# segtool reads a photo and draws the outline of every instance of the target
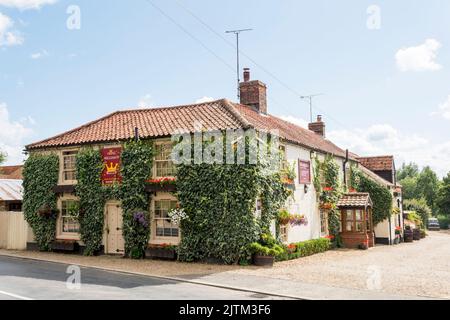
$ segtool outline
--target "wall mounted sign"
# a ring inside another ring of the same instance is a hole
[[[103,148],[101,151],[103,162],[102,181],[103,185],[111,185],[117,182],[121,182],[120,170],[120,166],[122,149],[123,148],[117,147],[115,148]]]
[[[311,182],[311,162],[309,161],[304,161],[300,160],[298,161],[299,165],[299,183],[302,184],[310,184]]]

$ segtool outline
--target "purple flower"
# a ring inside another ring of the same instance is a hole
[[[146,218],[146,214],[143,212],[135,212],[133,215],[133,217],[134,221],[138,223],[145,228],[149,227],[148,226],[148,222]]]

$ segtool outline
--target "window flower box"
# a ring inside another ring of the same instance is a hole
[[[147,192],[175,192],[176,190],[176,178],[172,177],[162,177],[164,178],[150,179],[146,181],[146,186],[145,188]]]
[[[333,208],[333,205],[330,203],[324,203],[320,205],[320,208],[325,210],[329,210]]]
[[[77,242],[75,241],[54,241],[51,246],[52,250],[54,251],[71,252],[75,252],[79,251],[79,246]]]
[[[171,245],[164,244],[162,245],[153,245],[148,247],[146,251],[146,257],[153,259],[170,260],[172,261],[177,259],[177,254],[176,247]]]

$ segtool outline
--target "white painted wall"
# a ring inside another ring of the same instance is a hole
[[[294,199],[290,198],[286,207],[291,214],[296,214],[305,215],[308,220],[308,226],[289,226],[288,239],[288,243],[292,243],[315,239],[322,237],[321,232],[319,204],[317,200],[317,194],[314,187],[313,180],[313,172],[314,160],[311,160],[311,150],[287,143],[286,148],[286,158],[291,166],[295,161],[295,165],[297,177],[295,181],[296,185],[296,189],[294,193]],[[305,184],[300,185],[299,182],[298,162],[299,160],[311,162],[311,183],[308,187],[308,190],[305,194]],[[340,167],[340,178],[342,183],[344,178],[343,171],[343,165],[344,159],[338,158],[334,158]],[[318,154],[319,159],[322,161],[326,158],[323,154]]]

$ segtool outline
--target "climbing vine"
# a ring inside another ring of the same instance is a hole
[[[353,166],[351,169],[351,182],[350,180],[351,187],[359,192],[365,192],[369,193],[373,203],[373,222],[374,226],[375,226],[386,219],[390,217],[392,213],[393,199],[391,192],[389,191],[387,187],[382,186],[366,176],[357,168]]]
[[[56,226],[56,222],[58,213],[57,208],[57,197],[52,189],[57,185],[59,172],[59,160],[58,156],[54,154],[46,155],[35,154],[29,156],[25,163],[23,173],[24,179],[23,183],[24,191],[23,201],[24,213],[25,218],[33,230],[37,244],[42,251],[49,251],[51,248],[51,243],[55,240]]]
[[[80,151],[77,156],[76,162],[77,178],[78,182],[76,186],[76,193],[80,200],[80,214],[79,219],[81,240],[86,244],[84,255],[93,255],[101,248],[103,235],[104,223],[104,211],[105,199],[102,187],[101,176],[103,168],[102,158],[100,152],[91,148],[87,148]]]
[[[339,176],[339,166],[331,155],[328,155],[322,163],[318,158],[315,159],[314,178],[314,185],[319,197],[319,200],[321,208],[328,211],[328,224],[329,234],[333,240],[331,244],[335,247],[341,245],[340,234],[340,213],[337,207],[337,203],[342,195],[343,192]]]
[[[122,175],[121,196],[123,212],[123,234],[125,242],[125,255],[135,259],[143,258],[150,236],[150,231],[148,227],[149,214],[148,209],[150,205],[150,198],[145,190],[145,183],[151,175],[153,152],[152,144],[147,141],[130,141],[125,144],[122,156],[121,177]],[[137,213],[139,213],[139,218],[135,218]],[[146,220],[147,224],[143,222]]]
[[[248,258],[251,254],[250,245],[259,239],[262,233],[268,230],[271,222],[276,216],[279,209],[286,199],[286,193],[279,174],[269,172],[264,164],[250,164],[247,160],[245,164],[180,164],[177,168],[177,195],[181,205],[187,216],[181,221],[182,237],[178,252],[180,261],[190,261],[210,259],[228,264],[237,263]],[[262,200],[263,208],[261,219],[255,217],[256,201],[259,196]],[[248,156],[250,147],[246,146],[246,153]]]

